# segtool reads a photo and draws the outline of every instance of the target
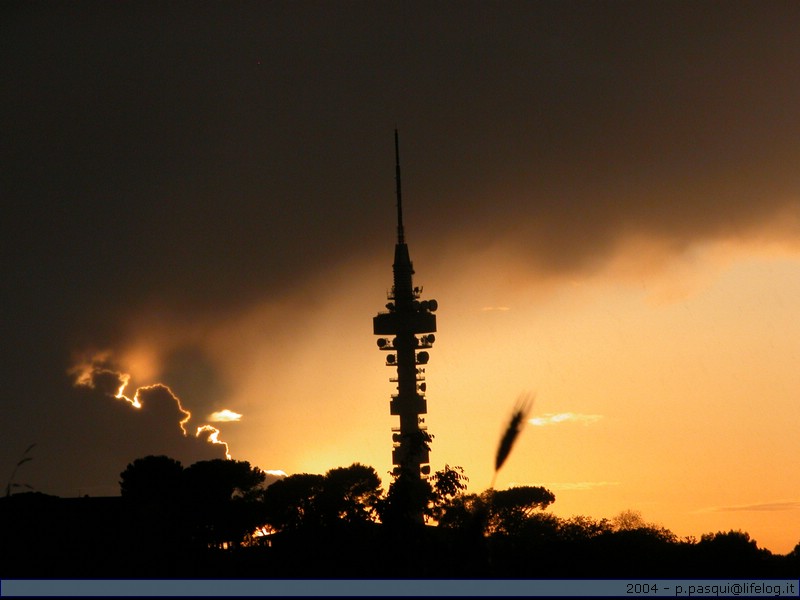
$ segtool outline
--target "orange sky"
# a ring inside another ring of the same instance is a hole
[[[480,492],[490,484],[495,447],[518,394],[528,391],[537,393],[531,419],[497,481],[498,488],[518,484],[545,485],[558,497],[550,511],[565,517],[577,514],[609,518],[626,509],[640,510],[646,520],[666,526],[682,537],[739,528],[776,553],[790,552],[800,537],[800,501],[794,460],[800,450],[797,435],[800,344],[800,252],[785,242],[721,242],[699,245],[680,255],[664,255],[658,245],[631,241],[601,269],[568,279],[549,279],[525,271],[502,246],[462,255],[460,265],[442,259],[431,249],[412,250],[417,282],[439,302],[437,339],[428,368],[429,429],[434,435],[432,466],[462,465],[470,479],[470,491]],[[320,472],[357,461],[375,466],[388,486],[391,454],[390,375],[371,333],[371,316],[381,309],[390,280],[390,245],[383,260],[353,264],[309,285],[299,298],[257,308],[204,334],[202,343],[233,385],[226,408],[243,415],[241,422],[220,424],[235,458],[287,472]],[[295,301],[312,307],[307,311],[292,309]],[[170,339],[186,338],[171,330]]]

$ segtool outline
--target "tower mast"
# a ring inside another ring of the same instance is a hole
[[[396,195],[397,215],[398,225],[397,229],[398,233],[398,244],[405,244],[404,236],[404,232],[402,216],[402,204],[401,181],[401,177],[399,153],[399,143],[398,132],[395,128],[394,137],[395,143],[396,171]]]
[[[396,369],[397,376],[389,379],[397,384],[397,393],[392,395],[390,403],[390,414],[399,417],[399,426],[392,428],[393,449],[392,456],[395,474],[413,478],[418,480],[430,473],[428,443],[430,439],[422,415],[427,414],[425,367],[430,357],[427,351],[435,341],[436,319],[434,313],[438,307],[436,300],[419,300],[422,289],[413,285],[413,267],[405,240],[403,223],[398,133],[395,129],[397,228],[398,239],[395,248],[393,270],[393,286],[388,295],[387,312],[380,312],[373,319],[374,335],[386,336],[377,340],[378,347],[387,353],[386,365]]]

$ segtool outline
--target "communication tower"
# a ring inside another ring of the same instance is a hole
[[[391,396],[390,414],[399,417],[399,427],[392,427],[394,473],[419,478],[430,473],[428,443],[430,439],[422,415],[427,414],[425,367],[429,359],[428,352],[435,340],[437,300],[420,300],[422,288],[413,286],[413,267],[405,241],[403,223],[398,133],[395,129],[397,228],[397,242],[395,246],[393,270],[393,285],[388,294],[387,312],[380,312],[373,319],[374,335],[383,336],[376,341],[380,350],[387,353],[385,365],[396,369],[396,377],[391,377],[389,381],[397,384],[397,393]]]

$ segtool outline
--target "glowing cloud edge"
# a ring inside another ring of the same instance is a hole
[[[528,423],[534,426],[545,426],[568,422],[578,422],[587,425],[594,423],[602,419],[604,415],[594,414],[584,414],[567,412],[561,413],[546,413],[538,417],[534,417],[528,420]]]

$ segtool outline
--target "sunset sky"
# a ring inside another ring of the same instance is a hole
[[[28,445],[36,444],[12,481],[61,496],[118,494],[119,473],[136,457],[167,453],[186,464],[226,454],[266,470],[319,473],[358,461],[373,466],[388,487],[391,463],[390,375],[372,334],[372,318],[386,304],[395,239],[393,129],[399,128],[407,243],[424,296],[438,300],[438,333],[426,371],[432,468],[461,465],[475,493],[491,484],[495,447],[520,393],[536,394],[530,421],[498,477],[497,486],[544,485],[555,493],[554,514],[609,517],[629,508],[683,536],[741,528],[772,552],[788,553],[800,540],[800,148],[800,4],[788,2],[558,2],[10,2],[0,8],[3,236],[0,479],[4,488]]]

